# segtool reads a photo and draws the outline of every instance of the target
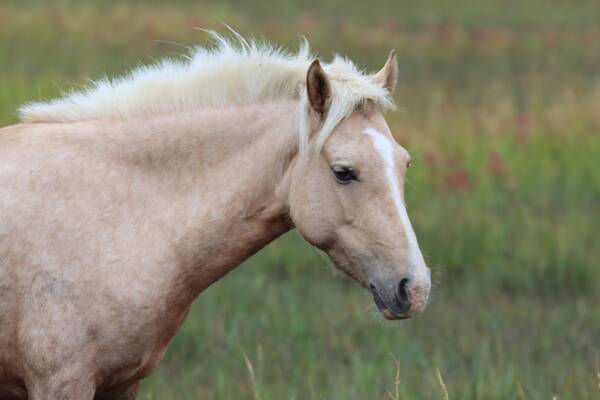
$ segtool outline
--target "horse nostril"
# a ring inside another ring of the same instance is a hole
[[[407,312],[411,305],[411,302],[408,291],[408,287],[411,281],[407,278],[403,278],[400,282],[398,286],[398,291],[396,297],[396,301],[398,306],[402,312]]]

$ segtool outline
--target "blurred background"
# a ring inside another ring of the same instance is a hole
[[[185,46],[208,43],[206,34],[194,28],[212,28],[224,33],[223,21],[247,36],[261,37],[296,50],[300,35],[306,36],[322,59],[330,59],[334,52],[345,54],[368,70],[380,69],[391,47],[397,50],[401,77],[396,95],[400,110],[386,116],[398,141],[412,153],[413,161],[406,188],[409,212],[435,280],[432,304],[421,317],[389,324],[377,317],[368,293],[332,271],[328,261],[293,233],[282,237],[201,295],[158,370],[142,384],[141,399],[445,399],[446,391],[451,399],[600,399],[600,25],[600,3],[596,0],[413,1],[255,0],[192,1],[2,0],[0,4],[0,124],[17,123],[16,106],[28,100],[50,98],[94,79],[122,73],[139,64],[186,52]]]

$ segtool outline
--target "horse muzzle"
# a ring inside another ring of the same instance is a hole
[[[428,282],[419,283],[414,281],[409,278],[402,278],[398,283],[390,288],[386,288],[386,285],[378,285],[374,283],[369,284],[373,299],[378,309],[384,317],[389,320],[407,319],[423,311],[426,307],[429,299],[430,283]]]

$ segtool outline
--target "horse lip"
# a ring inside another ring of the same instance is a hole
[[[372,292],[373,299],[379,311],[381,312],[385,309],[387,309],[387,307],[379,295],[376,290],[373,289]]]

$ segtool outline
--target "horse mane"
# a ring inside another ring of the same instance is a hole
[[[243,105],[287,99],[298,99],[304,115],[308,115],[308,102],[305,87],[306,75],[309,65],[314,59],[307,40],[303,38],[296,53],[287,52],[267,42],[244,38],[233,30],[230,39],[212,31],[207,31],[214,39],[214,47],[194,47],[188,55],[177,59],[167,58],[153,65],[140,66],[121,77],[110,79],[106,78],[92,82],[88,88],[65,93],[62,97],[45,102],[30,102],[18,108],[21,121],[26,123],[47,122],[72,122],[99,119],[122,119],[153,116],[199,109]],[[336,54],[331,62],[321,64],[331,81],[332,93],[330,106],[319,136],[321,144],[340,121],[361,105],[372,104],[381,109],[393,108],[394,104],[387,90],[371,81],[372,76],[359,70],[353,62]],[[308,141],[308,119],[300,120],[301,146]]]

